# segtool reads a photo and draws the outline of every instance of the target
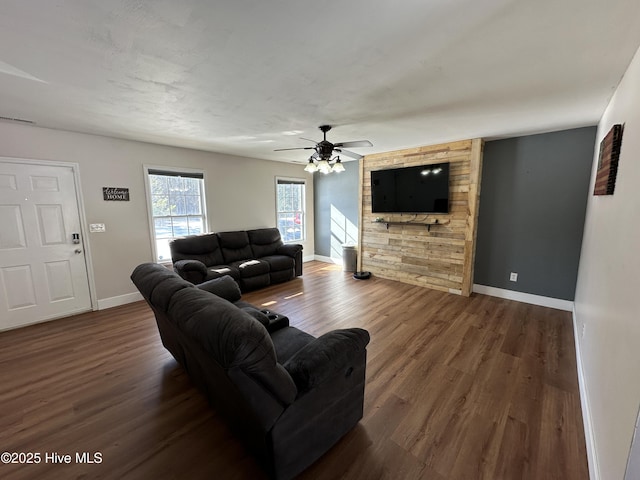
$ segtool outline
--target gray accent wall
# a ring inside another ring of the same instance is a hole
[[[475,262],[474,283],[482,285],[570,301],[574,300],[581,246],[596,133],[596,127],[586,127],[571,130],[485,142]],[[511,271],[518,274],[517,282],[509,281]]]
[[[340,173],[331,173],[326,175],[319,173],[314,173],[314,205],[315,213],[314,234],[315,254],[338,259],[342,258],[342,244],[357,244],[358,238],[359,162],[355,161],[344,162],[345,171]]]

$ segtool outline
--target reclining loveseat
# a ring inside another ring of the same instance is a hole
[[[238,283],[242,291],[248,291],[287,281],[302,275],[302,244],[284,244],[278,228],[264,228],[245,231],[231,231],[184,237],[173,240],[170,245],[174,270],[183,278],[195,284],[229,275]]]
[[[149,263],[137,266],[130,277],[154,312],[162,343],[184,369],[192,380],[255,456],[272,479],[291,479],[318,459],[359,422],[363,415],[366,357],[366,347],[369,342],[368,331],[357,328],[333,330],[317,338],[289,325],[289,319],[281,315],[259,309],[241,300],[241,293],[237,284],[229,275],[196,285],[185,280],[161,265]]]

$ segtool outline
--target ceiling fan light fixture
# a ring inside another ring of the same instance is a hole
[[[323,174],[327,174],[331,172],[331,167],[328,162],[327,160],[320,160],[317,165],[317,170]]]
[[[319,169],[318,168],[315,163],[314,164],[313,158],[310,158],[307,164],[304,169],[306,171],[310,173],[313,173],[317,171]]]
[[[336,162],[333,166],[331,170],[333,172],[337,173],[344,172],[345,170],[345,168],[341,161],[339,157],[337,157]]]

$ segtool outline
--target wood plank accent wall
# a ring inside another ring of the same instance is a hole
[[[380,277],[466,296],[471,295],[481,177],[483,142],[480,138],[449,143],[365,156],[360,162],[360,230],[359,252],[360,270],[369,271]],[[371,213],[371,184],[370,171],[377,170],[450,162],[450,202],[449,215],[375,214]],[[440,224],[431,226],[429,230],[423,225],[410,224],[405,222],[432,223],[437,219]],[[406,223],[388,225],[375,222],[376,217],[383,217],[385,221]]]

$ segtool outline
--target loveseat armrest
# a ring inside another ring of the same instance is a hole
[[[295,258],[296,255],[303,250],[303,246],[300,244],[283,244],[278,247],[276,252],[277,254],[286,255]]]
[[[174,271],[184,279],[192,283],[197,284],[202,283],[205,279],[207,275],[207,268],[205,264],[198,260],[190,259],[180,260],[174,263],[173,266]]]
[[[362,354],[370,340],[369,334],[366,330],[358,328],[351,328],[332,331],[317,338],[303,347],[283,365],[294,381],[300,394],[304,393],[340,375],[349,376],[362,360]]]
[[[281,255],[285,255],[290,257],[294,259],[295,263],[295,276],[302,276],[302,254],[303,246],[300,244],[281,244],[277,249],[276,253]]]

